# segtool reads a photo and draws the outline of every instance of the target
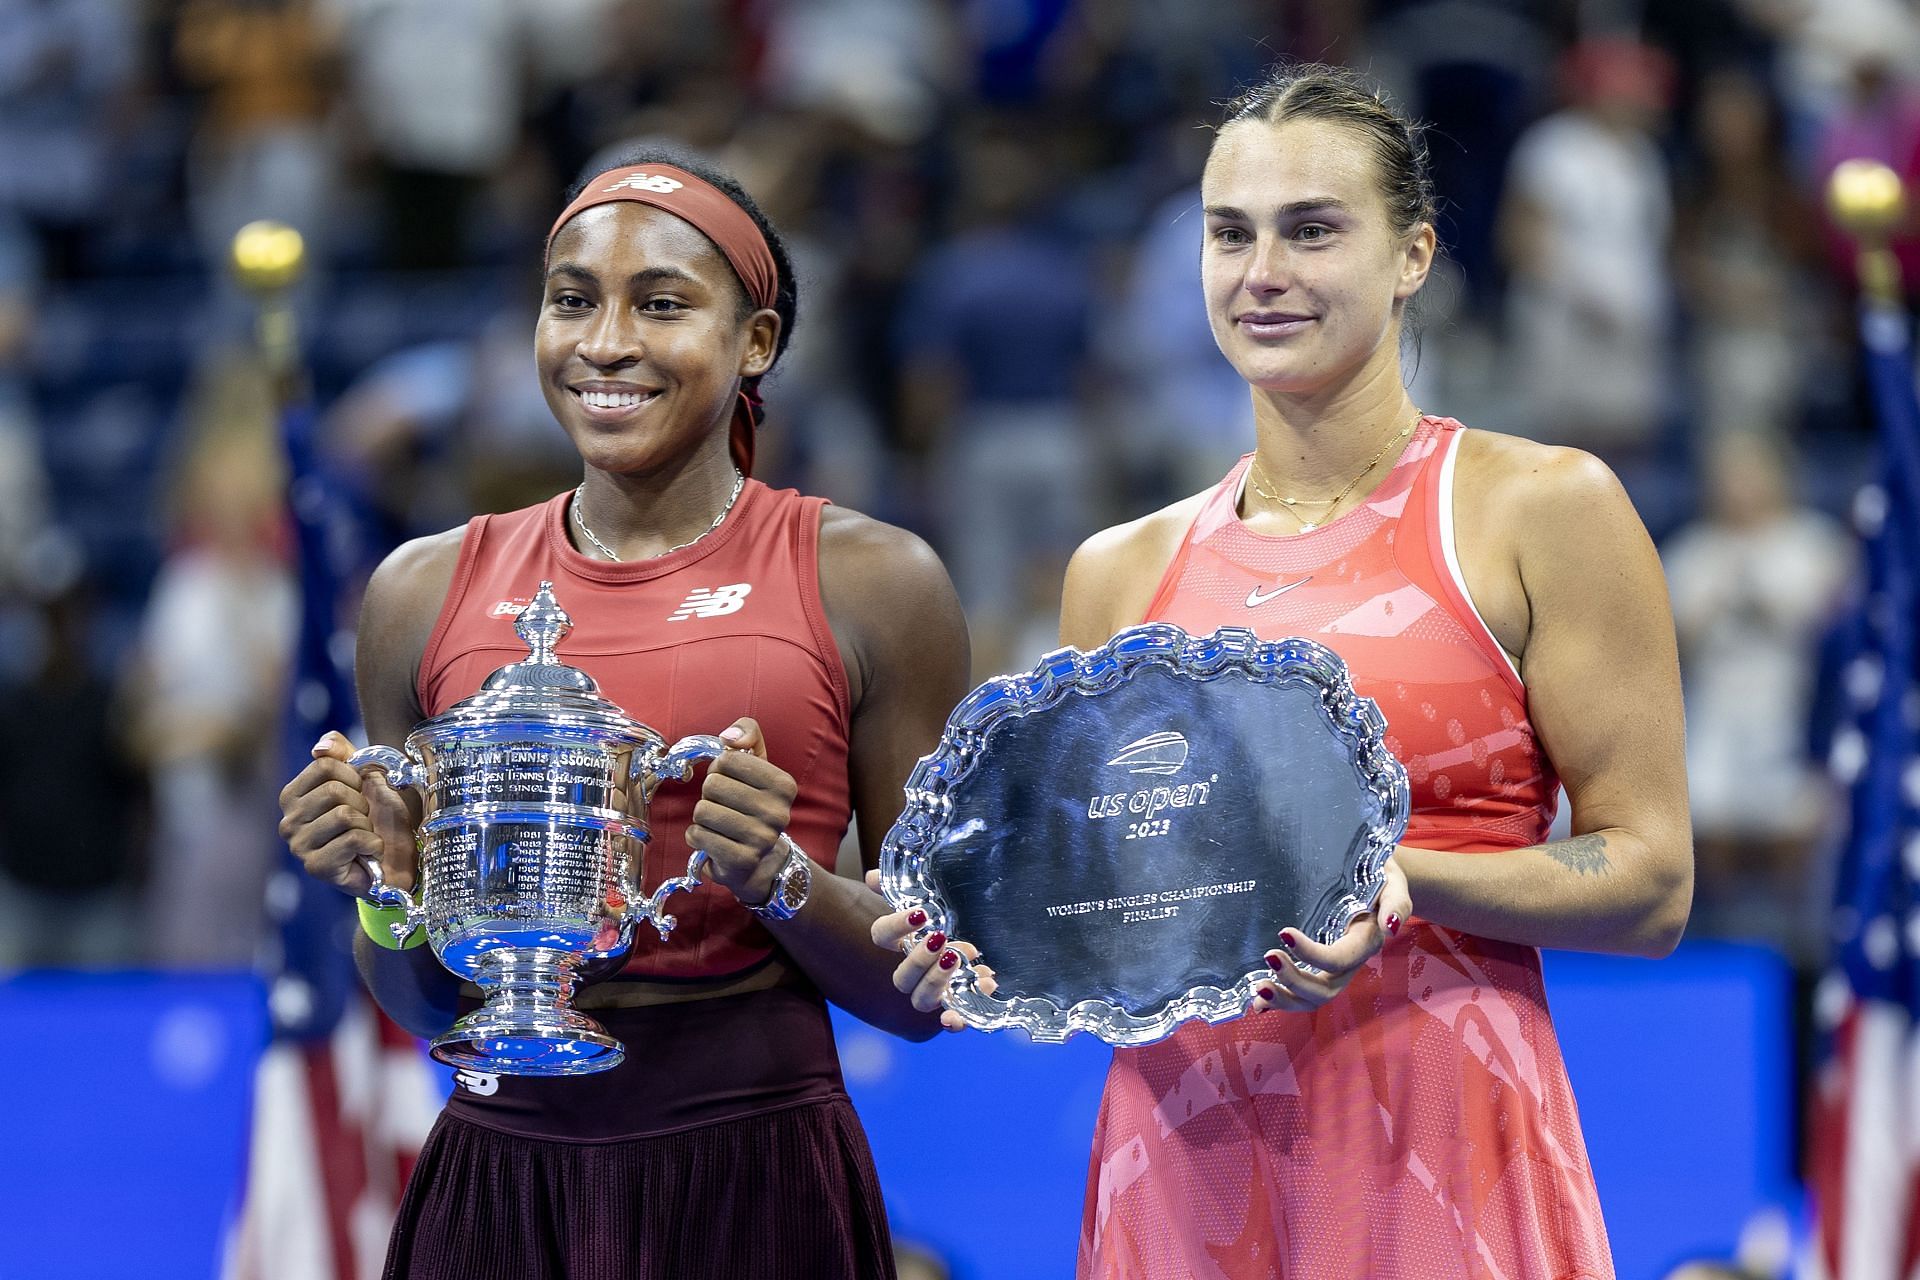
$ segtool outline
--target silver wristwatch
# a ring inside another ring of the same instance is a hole
[[[770,898],[762,904],[748,904],[748,910],[763,920],[782,921],[791,919],[802,909],[809,897],[812,879],[812,861],[784,832],[780,837],[780,844],[786,849],[786,856],[775,876]]]

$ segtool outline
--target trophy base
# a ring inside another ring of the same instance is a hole
[[[502,948],[489,952],[477,967],[473,978],[485,994],[485,1003],[431,1042],[431,1056],[445,1064],[490,1073],[549,1077],[588,1074],[616,1067],[624,1058],[623,1046],[590,1017],[570,1007],[579,956],[543,948]]]

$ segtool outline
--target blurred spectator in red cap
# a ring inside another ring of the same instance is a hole
[[[1608,115],[1634,114],[1642,124],[1651,125],[1671,106],[1675,87],[1675,68],[1668,53],[1626,37],[1594,37],[1577,43],[1564,55],[1560,70],[1563,85],[1570,98]]]

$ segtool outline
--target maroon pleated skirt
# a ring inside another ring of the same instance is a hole
[[[629,1048],[628,1062],[600,1075],[567,1080],[487,1077],[461,1082],[424,1146],[402,1201],[387,1258],[387,1280],[894,1280],[892,1249],[881,1192],[864,1133],[841,1084],[830,1031],[818,995],[770,991],[739,997],[596,1014]]]

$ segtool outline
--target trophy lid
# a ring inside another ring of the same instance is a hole
[[[481,690],[424,723],[416,732],[430,740],[443,736],[470,736],[476,728],[510,732],[536,724],[567,728],[597,739],[634,743],[661,739],[657,733],[632,719],[600,693],[597,683],[588,673],[558,660],[553,650],[574,626],[570,617],[558,603],[551,581],[543,581],[533,600],[516,620],[515,631],[531,651],[526,659],[498,668],[484,681]]]
[[[559,606],[550,581],[542,581],[534,599],[520,615],[515,624],[516,633],[531,650],[529,659],[499,668],[484,681],[483,690],[495,693],[519,689],[568,689],[598,696],[598,684],[585,672],[561,662],[554,656],[554,648],[573,628],[571,617]]]

